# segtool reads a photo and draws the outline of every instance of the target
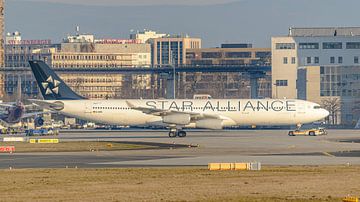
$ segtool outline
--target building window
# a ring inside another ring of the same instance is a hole
[[[283,59],[283,64],[288,64],[288,59],[289,58],[285,57]]]
[[[338,57],[338,62],[339,64],[343,63],[343,57]]]
[[[295,49],[295,43],[276,43],[276,49]]]
[[[354,58],[354,63],[357,64],[359,63],[359,58],[360,57],[356,56]]]
[[[342,42],[324,42],[323,45],[323,49],[342,49]]]
[[[251,52],[226,52],[225,55],[226,58],[251,58]]]
[[[299,43],[299,49],[319,49],[319,43]]]
[[[294,57],[291,58],[291,63],[294,64],[296,64],[296,58]]]
[[[189,59],[195,59],[196,54],[193,52],[187,52],[186,54],[186,58]]]
[[[347,42],[346,45],[346,49],[360,49],[360,42]]]
[[[202,54],[202,58],[221,58],[222,56],[221,52],[203,52]]]
[[[325,69],[322,65],[320,68],[320,74],[323,74],[321,75],[325,74]]]
[[[255,52],[255,57],[258,58],[270,58],[271,56],[271,52],[270,51],[268,52]]]
[[[315,57],[314,59],[314,63],[317,64],[319,64],[319,57]]]
[[[335,63],[335,57],[330,57],[330,63],[333,64]]]
[[[274,85],[279,86],[288,86],[288,80],[276,80],[276,84]]]
[[[310,64],[311,62],[311,57],[307,57],[306,60],[307,64]]]

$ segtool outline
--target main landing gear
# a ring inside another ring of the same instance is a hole
[[[187,136],[185,135],[187,135],[185,131],[181,130],[173,129],[171,129],[169,133],[169,137],[172,138],[178,137],[183,138]]]

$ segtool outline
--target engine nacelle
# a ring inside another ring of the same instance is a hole
[[[196,128],[211,129],[215,130],[219,130],[223,128],[223,120],[215,119],[202,119],[204,120],[199,120],[195,122]]]
[[[191,120],[191,116],[188,114],[171,114],[173,115],[168,115],[163,117],[163,122],[168,124],[185,125],[189,124]]]
[[[40,117],[38,117],[34,119],[34,123],[35,127],[39,127],[44,125],[44,119]]]

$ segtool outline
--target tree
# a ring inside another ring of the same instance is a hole
[[[329,111],[329,115],[326,119],[326,122],[331,124],[333,125],[338,124],[337,120],[338,116],[339,111],[340,113],[341,108],[341,104],[339,98],[327,98],[322,100],[322,107],[327,110]]]
[[[355,118],[359,118],[360,116],[360,101],[357,101],[352,109],[353,113],[355,117]],[[357,123],[359,124],[360,118]],[[359,126],[360,128],[360,125]]]

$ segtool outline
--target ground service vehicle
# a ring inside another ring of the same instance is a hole
[[[316,136],[323,135],[327,135],[327,131],[323,128],[315,128],[313,129],[299,130],[289,131],[288,135],[291,136],[303,135]]]
[[[25,131],[26,136],[45,136],[58,135],[59,133],[59,131],[55,129],[50,128],[48,129],[42,128],[40,129],[29,129]]]
[[[22,129],[18,128],[4,128],[0,129],[0,134],[14,134],[12,135],[16,134],[24,132],[23,131]]]

